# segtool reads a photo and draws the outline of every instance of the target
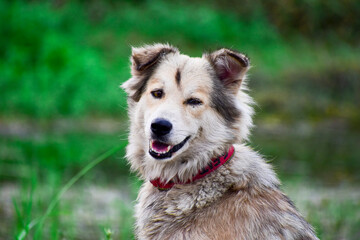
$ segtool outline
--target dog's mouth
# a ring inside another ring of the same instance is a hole
[[[190,135],[183,140],[183,141],[176,145],[172,145],[168,144],[155,140],[150,140],[149,153],[150,155],[156,159],[161,159],[170,158],[173,154],[181,149],[190,138]]]

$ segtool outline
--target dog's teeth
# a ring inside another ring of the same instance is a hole
[[[167,151],[165,152],[169,152],[171,148],[170,144],[167,148]]]

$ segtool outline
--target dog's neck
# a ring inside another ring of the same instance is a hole
[[[235,152],[234,146],[231,146],[227,152],[223,155],[216,158],[211,159],[211,161],[208,166],[207,166],[199,171],[193,178],[185,182],[177,181],[176,183],[175,181],[163,182],[158,178],[150,180],[151,184],[155,187],[162,191],[171,189],[175,184],[188,184],[193,182],[204,177],[212,172],[213,172],[221,166],[228,162],[231,159]]]

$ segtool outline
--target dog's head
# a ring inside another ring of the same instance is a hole
[[[128,95],[129,112],[131,124],[127,155],[134,169],[140,171],[144,177],[160,177],[167,180],[176,176],[181,179],[191,176],[191,171],[195,171],[204,166],[211,157],[224,152],[231,144],[239,142],[247,138],[252,123],[251,119],[252,109],[249,105],[252,101],[243,91],[245,75],[249,67],[249,60],[245,55],[229,49],[223,49],[210,53],[206,53],[200,58],[193,58],[180,54],[178,50],[170,45],[158,44],[139,48],[133,48],[131,59],[132,65],[131,69],[132,77],[122,85]]]

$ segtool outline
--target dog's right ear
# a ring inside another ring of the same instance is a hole
[[[233,50],[224,48],[214,52],[210,54],[205,54],[205,56],[210,62],[213,67],[218,78],[223,85],[227,89],[232,93],[235,94],[237,93],[244,78],[246,73],[250,67],[250,62],[248,57],[243,54]]]
[[[130,59],[132,64],[131,69],[132,78],[122,84],[121,86],[126,92],[130,98],[137,102],[139,101],[142,94],[145,89],[146,84],[151,75],[158,64],[167,54],[172,53],[177,53],[178,49],[171,46],[167,44],[155,44],[153,45],[147,45],[143,47],[137,48],[132,48],[132,54]]]

